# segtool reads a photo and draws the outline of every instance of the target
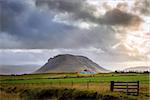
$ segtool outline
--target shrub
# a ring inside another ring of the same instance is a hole
[[[55,99],[53,98],[57,99],[56,98],[59,100],[119,100],[119,98],[114,96],[108,95],[102,95],[96,92],[83,91],[74,89],[62,89],[64,88],[58,89],[55,88],[51,89],[27,89],[21,92],[23,93],[20,93],[20,97],[24,100],[38,100],[45,99],[43,100],[50,99]]]

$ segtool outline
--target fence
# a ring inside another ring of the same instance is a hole
[[[139,81],[133,82],[117,82],[111,81],[110,88],[110,89],[113,93],[114,90],[122,90],[123,92],[125,89],[128,96],[130,94],[139,95]]]
[[[21,84],[23,83],[17,84],[10,84],[8,83],[7,85],[12,85],[17,87],[18,86],[24,88],[42,88],[40,87],[45,88],[72,88],[84,90],[91,90],[102,91],[106,92],[104,91],[109,91],[109,83],[108,83],[101,81],[91,81],[93,80],[80,82],[75,81],[71,81],[67,82],[60,80],[58,81],[50,81],[49,83],[47,82],[43,83],[45,82],[33,83],[25,83]],[[3,84],[5,85],[7,84]]]
[[[99,87],[99,83],[103,83],[102,84],[105,82],[101,82],[97,81],[98,82],[94,81],[80,82],[75,82],[73,81],[69,82],[65,82],[59,81],[56,83],[50,82],[51,87],[52,86],[55,86],[55,84],[58,88],[58,86],[63,87],[69,87],[73,88],[77,86],[81,86],[85,89],[88,89],[93,87],[94,86]]]

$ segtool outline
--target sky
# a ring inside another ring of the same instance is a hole
[[[112,70],[117,70],[132,66],[150,66],[150,4],[150,0],[0,0],[0,65],[4,65],[35,64],[42,65],[47,62],[49,58],[57,55],[58,54],[69,54],[82,55],[87,57],[105,68]]]

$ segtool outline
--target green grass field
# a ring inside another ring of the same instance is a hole
[[[131,98],[130,100],[145,100],[149,100],[150,96],[150,89],[149,85],[150,81],[150,77],[149,74],[145,74],[127,73],[120,73],[122,74],[116,73],[110,73],[90,75],[86,75],[74,73],[47,73],[43,74],[35,74],[17,75],[0,75],[0,88],[3,90],[10,91],[8,92],[2,91],[0,94],[0,96],[4,98],[8,97],[10,98],[14,96],[15,95],[16,97],[14,98],[20,98],[20,96],[18,94],[20,94],[20,92],[21,91],[25,89],[29,89],[33,90],[37,88],[43,89],[60,88],[75,89],[83,91],[87,90],[90,91],[95,91],[103,95],[112,95],[116,97],[128,98],[128,99],[121,99],[122,100],[129,100]],[[140,81],[140,95],[135,97],[136,96],[130,96],[128,97],[125,93],[119,92],[113,92],[115,93],[110,92],[110,81]],[[18,91],[19,91],[19,93],[16,94],[11,91]]]
[[[102,82],[106,83],[112,81],[140,81],[140,83],[143,83],[148,84],[150,81],[149,74],[103,74],[89,75],[73,74],[63,74],[65,73],[59,74],[52,73],[50,74],[33,74],[17,76],[0,76],[0,82],[3,83],[48,83],[52,82],[56,83],[61,81],[62,82],[80,82],[82,83],[90,81],[95,82]]]

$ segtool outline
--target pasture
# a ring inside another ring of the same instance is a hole
[[[145,74],[127,73],[128,74],[124,73],[120,74],[121,73],[104,73],[92,75],[88,75],[73,73],[46,73],[42,74],[34,74],[16,75],[1,75],[0,78],[1,88],[4,87],[6,87],[13,88],[13,87],[25,89],[33,89],[40,88],[44,89],[53,88],[64,88],[82,90],[87,91],[85,90],[91,91],[95,91],[101,94],[126,97],[126,94],[122,92],[110,92],[110,81],[140,81],[140,95],[138,96],[130,96],[131,99],[139,99],[144,98],[144,100],[148,100],[150,96],[149,93],[149,87],[150,79],[149,74]],[[1,95],[4,95],[3,91]],[[14,93],[13,95],[15,95]]]
[[[86,82],[91,81],[95,83],[96,82],[109,83],[111,81],[138,81],[139,79],[140,83],[143,83],[148,84],[150,82],[149,79],[149,74],[119,74],[112,73],[89,75],[80,74],[72,73],[46,73],[42,74],[34,74],[18,75],[1,75],[0,78],[0,82],[3,83],[16,83],[14,84],[21,83],[48,83],[52,82],[55,83],[55,82],[57,83],[61,81],[62,82],[67,82],[65,83],[74,82],[79,82],[83,83]]]

